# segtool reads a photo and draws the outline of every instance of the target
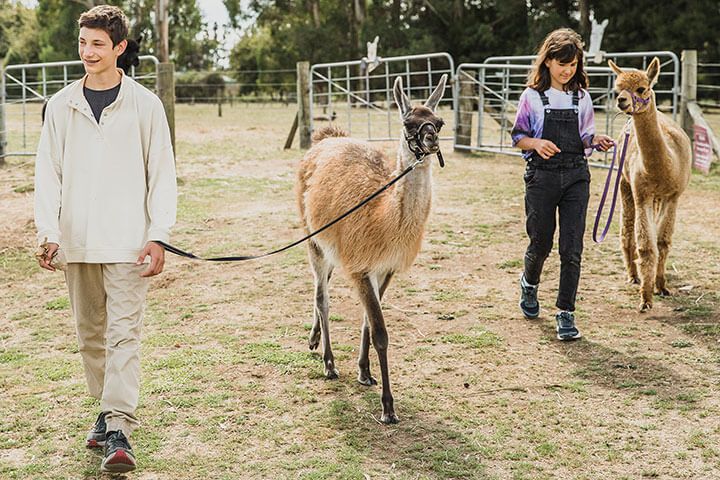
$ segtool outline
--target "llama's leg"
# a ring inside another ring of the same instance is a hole
[[[389,340],[380,304],[378,287],[367,274],[354,274],[353,278],[368,319],[370,330],[371,341],[378,355],[382,381],[382,392],[381,399],[383,412],[380,421],[387,424],[395,423],[399,421],[394,411],[393,400],[390,387],[387,353]]]
[[[630,184],[622,177],[620,184],[620,189],[622,206],[621,217],[621,243],[627,275],[627,281],[630,283],[639,284],[640,280],[638,276],[636,261],[636,247],[634,226],[635,218],[635,206]]]
[[[328,283],[332,270],[332,266],[324,257],[321,250],[314,242],[310,242],[308,249],[314,276],[315,289],[314,312],[314,320],[309,339],[309,348],[314,350],[318,347],[320,338],[322,336],[323,348],[323,355],[324,371],[326,378],[331,379],[338,378],[338,372],[334,364],[334,357],[331,348],[329,329],[329,306]]]
[[[672,240],[674,229],[677,205],[677,199],[672,199],[663,204],[658,214],[658,229],[657,234],[658,260],[655,281],[655,292],[663,296],[667,296],[671,293],[667,288],[665,274],[665,266]]]
[[[369,359],[370,331],[368,317],[365,312],[361,332],[360,352],[358,359],[358,382],[367,386],[376,385],[377,381],[371,374],[369,366],[370,364]],[[381,300],[388,285],[394,273],[390,272],[383,277],[379,291],[379,296]]]
[[[640,277],[641,303],[639,307],[640,311],[645,311],[652,308],[654,287],[657,264],[657,238],[654,220],[654,208],[652,199],[644,199],[636,202],[635,234],[637,244],[638,264]]]

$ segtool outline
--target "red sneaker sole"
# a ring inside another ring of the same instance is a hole
[[[131,471],[136,468],[135,460],[122,450],[118,450],[111,456],[103,460],[101,467],[101,471],[115,473],[123,473]]]

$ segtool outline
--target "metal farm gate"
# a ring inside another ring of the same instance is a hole
[[[12,65],[0,70],[0,123],[0,158],[14,156],[34,156],[39,137],[41,126],[40,110],[45,101],[62,88],[83,76],[85,72],[80,60],[70,61]],[[155,91],[157,57],[147,55],[138,57],[141,63],[138,71],[132,66],[130,74],[133,78]],[[142,73],[148,68],[141,68],[149,62],[153,69],[148,73]]]
[[[512,147],[510,135],[520,95],[525,87],[526,78],[536,56],[509,56],[505,57],[490,57],[482,63],[464,63],[458,66],[456,74],[457,88],[455,122],[457,126],[454,148],[460,150],[482,151],[520,155],[520,151]],[[661,62],[661,70],[658,82],[654,89],[659,110],[669,113],[676,119],[679,108],[680,82],[680,62],[674,52],[659,51],[653,52],[604,53],[603,64],[610,58],[622,68],[630,67],[645,69],[654,56],[658,56]],[[621,129],[626,120],[626,115],[616,115],[614,84],[615,75],[609,67],[592,65],[586,55],[585,68],[590,80],[589,90],[595,107],[595,120],[597,132],[615,136]]]
[[[431,93],[443,74],[448,74],[447,88],[453,92],[441,100],[438,109],[448,124],[443,132],[446,136],[441,138],[452,139],[451,133],[454,129],[452,112],[455,108],[455,99],[453,78],[455,70],[453,58],[448,53],[431,53],[431,54],[378,58],[375,62],[364,60],[318,64],[311,66],[309,83],[310,95],[310,130],[317,128],[320,122],[331,120],[355,137],[373,141],[392,140],[399,138],[401,125],[394,103],[392,88],[396,77],[402,76],[404,90],[413,102],[424,101]]]

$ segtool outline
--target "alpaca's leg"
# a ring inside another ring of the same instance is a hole
[[[322,336],[323,346],[323,353],[324,371],[326,378],[333,379],[338,377],[338,372],[334,364],[334,358],[331,347],[329,328],[329,305],[328,282],[332,272],[332,265],[325,259],[321,250],[314,242],[310,242],[308,247],[311,264],[314,276],[315,289],[314,312],[314,320],[309,339],[309,348],[314,350],[318,347],[320,338]]]
[[[674,229],[677,205],[677,199],[672,199],[662,205],[658,215],[658,230],[657,235],[658,259],[655,282],[655,292],[663,296],[670,295],[670,291],[666,287],[665,266],[672,240]]]
[[[369,365],[370,328],[367,314],[365,312],[361,332],[361,336],[360,351],[358,359],[358,383],[369,386],[377,384],[377,380],[371,376]],[[385,291],[394,273],[388,272],[380,283],[379,296],[381,301]]]
[[[640,311],[645,311],[652,308],[654,285],[657,263],[657,239],[654,221],[654,211],[652,199],[644,199],[636,202],[635,234],[636,238],[638,258],[637,263],[639,268],[641,297]]]
[[[371,341],[378,355],[382,381],[382,392],[381,399],[383,412],[380,420],[385,424],[395,423],[399,421],[394,411],[393,399],[390,387],[387,352],[389,340],[380,304],[378,286],[368,275],[360,274],[354,274],[353,280],[358,290],[359,296],[365,310],[370,328]]]
[[[636,261],[636,247],[634,226],[635,218],[635,206],[630,184],[623,178],[620,183],[620,189],[622,206],[621,217],[621,242],[625,265],[629,283],[639,284],[640,282],[638,275]]]

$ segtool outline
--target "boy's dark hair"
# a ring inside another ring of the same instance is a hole
[[[128,19],[120,8],[109,5],[99,5],[81,14],[78,20],[78,24],[80,28],[84,27],[104,30],[110,37],[114,46],[126,39],[128,35],[129,25]]]
[[[578,65],[574,76],[563,86],[566,91],[577,91],[588,88],[589,82],[583,63],[584,54],[583,49],[584,45],[580,36],[570,28],[561,28],[550,33],[543,41],[532,69],[528,75],[527,86],[541,92],[545,91],[551,87],[551,79],[549,69],[545,64],[546,60],[556,60],[562,63],[569,63],[577,59]]]

